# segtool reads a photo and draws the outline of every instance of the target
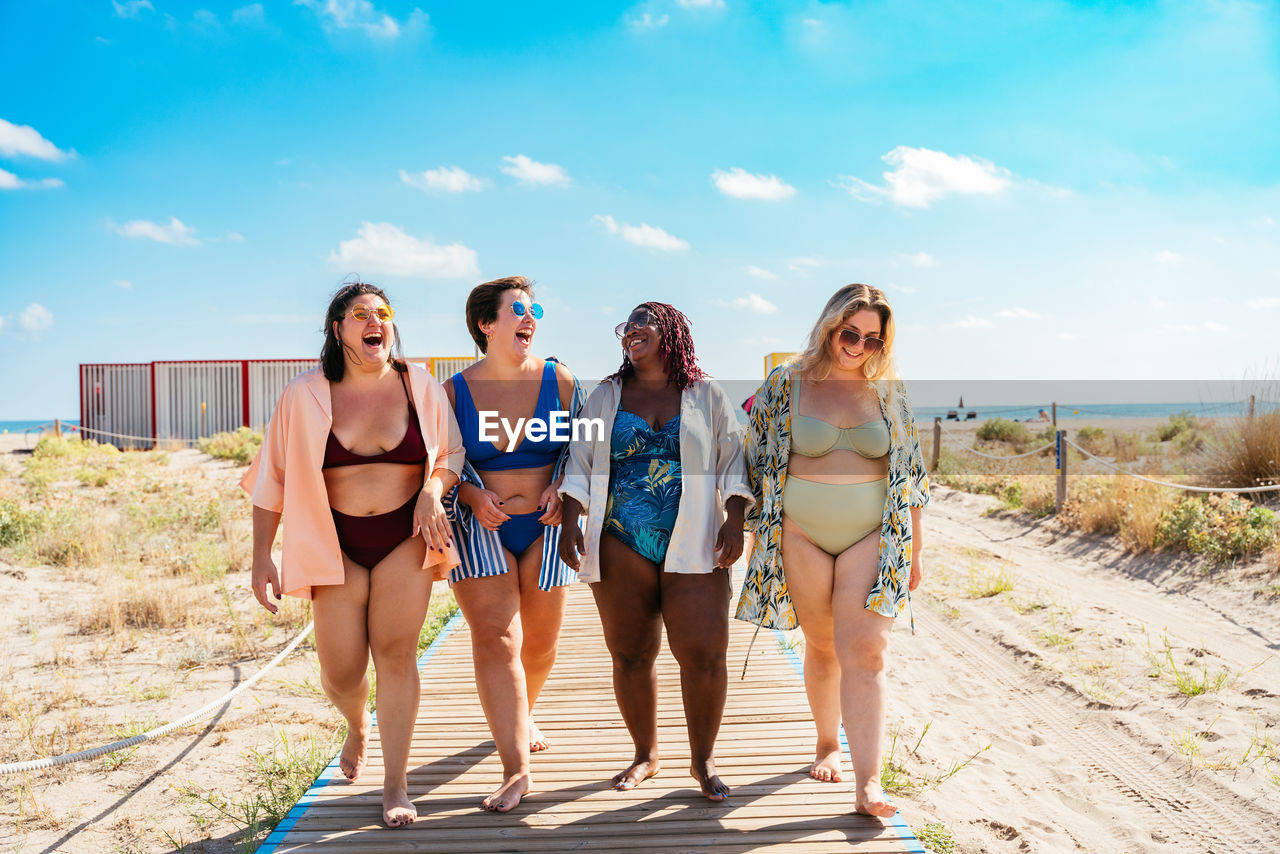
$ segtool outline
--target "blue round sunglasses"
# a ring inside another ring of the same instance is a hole
[[[528,308],[528,313],[530,313],[534,319],[541,319],[544,314],[544,309],[539,303],[532,303]],[[517,301],[511,304],[512,312],[518,317],[524,317],[526,313],[526,307],[523,302]]]

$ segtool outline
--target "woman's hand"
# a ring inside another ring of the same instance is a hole
[[[922,558],[919,552],[914,552],[912,559],[908,587],[910,591],[915,591],[922,582],[923,574]]]
[[[716,558],[715,566],[721,568],[731,567],[742,554],[744,539],[743,535],[746,500],[743,496],[733,495],[725,503],[726,519],[719,530],[715,545]]]
[[[585,554],[585,540],[578,522],[582,510],[582,506],[577,499],[570,496],[562,500],[562,506],[558,552],[561,561],[577,572],[580,567],[580,556]]]
[[[717,555],[715,566],[719,568],[731,567],[743,553],[744,536],[742,519],[729,518],[722,525],[719,531],[715,545],[715,551]]]
[[[499,496],[493,492],[468,483],[459,486],[459,499],[469,507],[477,521],[486,529],[495,530],[511,517],[501,509],[503,503]]]
[[[279,600],[281,596],[279,573],[271,557],[268,553],[264,556],[255,555],[253,561],[251,586],[255,597],[260,604],[272,614],[278,613],[278,606],[272,601],[267,592],[267,587],[270,586],[275,600]]]
[[[452,536],[449,522],[437,490],[424,488],[420,493],[416,502],[414,512],[415,529],[413,536],[421,534],[429,550],[443,553],[446,547],[452,544]]]
[[[559,497],[558,485],[553,483],[544,490],[540,497],[538,507],[545,510],[539,521],[545,525],[559,525],[562,517],[562,503]]]

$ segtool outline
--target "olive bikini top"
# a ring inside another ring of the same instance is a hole
[[[867,459],[877,459],[889,454],[891,438],[888,426],[883,419],[877,419],[844,429],[818,418],[794,413],[796,402],[793,394],[793,412],[791,419],[791,450],[805,457],[821,457],[835,450],[847,450],[852,451]]]

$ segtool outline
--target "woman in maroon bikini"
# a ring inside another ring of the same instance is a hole
[[[380,288],[356,282],[340,288],[328,308],[320,367],[295,377],[284,390],[267,429],[261,451],[241,483],[252,494],[254,539],[252,585],[257,600],[273,613],[282,593],[311,599],[323,689],[348,722],[348,732],[339,765],[346,778],[356,780],[365,762],[371,726],[366,671],[371,654],[376,672],[378,726],[384,761],[383,819],[390,828],[412,823],[417,815],[407,790],[407,762],[420,693],[415,653],[433,582],[458,562],[441,498],[455,484],[464,459],[460,434],[442,387],[422,368],[404,361],[391,307]],[[282,518],[286,518],[279,571],[270,551]]]

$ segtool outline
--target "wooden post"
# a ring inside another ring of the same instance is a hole
[[[1052,419],[1051,417],[1053,429],[1056,431],[1057,427],[1057,403],[1053,402],[1051,405]]]
[[[932,449],[930,471],[936,470],[939,461],[941,438],[941,417],[935,415],[933,429],[933,445]]]
[[[1067,496],[1067,458],[1066,431],[1058,430],[1056,434],[1056,449],[1055,458],[1056,480],[1055,514],[1060,513],[1064,507]]]
[[[61,438],[62,434],[61,427],[61,419],[55,419],[54,424],[54,436],[57,438]]]
[[[1256,396],[1252,393],[1249,397],[1248,411],[1248,415],[1249,419],[1253,419],[1255,414],[1255,400]]]

